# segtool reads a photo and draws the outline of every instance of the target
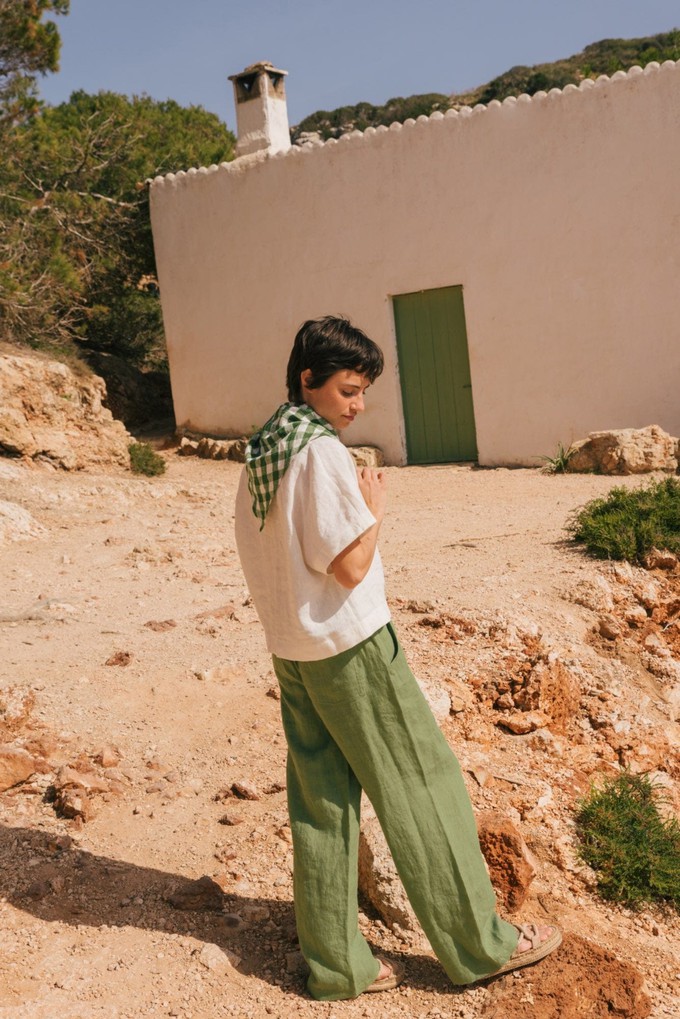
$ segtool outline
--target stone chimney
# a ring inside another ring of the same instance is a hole
[[[291,148],[285,89],[286,71],[276,69],[271,63],[263,61],[250,66],[240,73],[229,77],[233,83],[237,118],[237,132],[238,138],[236,150],[237,157],[260,151],[278,152]]]

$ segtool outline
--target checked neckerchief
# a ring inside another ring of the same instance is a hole
[[[337,437],[337,431],[306,404],[283,403],[259,431],[252,436],[246,447],[245,454],[249,488],[253,501],[253,512],[260,521],[260,531],[264,526],[266,516],[279,484],[289,466],[292,456],[303,449],[308,442],[323,435]]]

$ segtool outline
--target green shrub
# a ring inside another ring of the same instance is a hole
[[[675,478],[668,478],[644,488],[629,490],[619,487],[613,488],[606,497],[593,500],[575,514],[566,528],[575,542],[583,543],[590,554],[598,558],[623,559],[640,564],[653,547],[680,553],[680,482]]]
[[[131,470],[135,473],[143,474],[147,476],[157,476],[163,474],[166,469],[166,464],[163,458],[154,451],[149,444],[136,442],[129,445],[128,449],[130,456],[130,464]]]
[[[625,772],[616,778],[607,780],[601,790],[591,789],[588,795],[580,802],[577,823],[581,843],[580,856],[598,874],[598,889],[604,898],[633,906],[664,900],[676,908],[680,907],[680,826],[675,818],[664,818],[658,809],[665,799],[648,775],[635,775]]]

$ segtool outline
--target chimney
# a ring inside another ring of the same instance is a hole
[[[276,69],[271,63],[264,61],[250,66],[240,73],[229,77],[234,86],[238,138],[236,150],[237,157],[260,151],[279,152],[291,148],[285,89],[286,71]]]

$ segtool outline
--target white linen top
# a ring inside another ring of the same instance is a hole
[[[353,458],[337,437],[322,436],[310,441],[303,450],[294,455],[273,499],[262,531],[253,510],[245,468],[242,474],[236,499],[235,526],[237,547],[248,587],[265,632],[268,651],[280,658],[296,661],[312,661],[325,659],[353,647],[391,620],[385,597],[383,568],[377,548],[366,577],[352,591],[341,586],[329,570],[333,559],[376,522],[360,491]]]

